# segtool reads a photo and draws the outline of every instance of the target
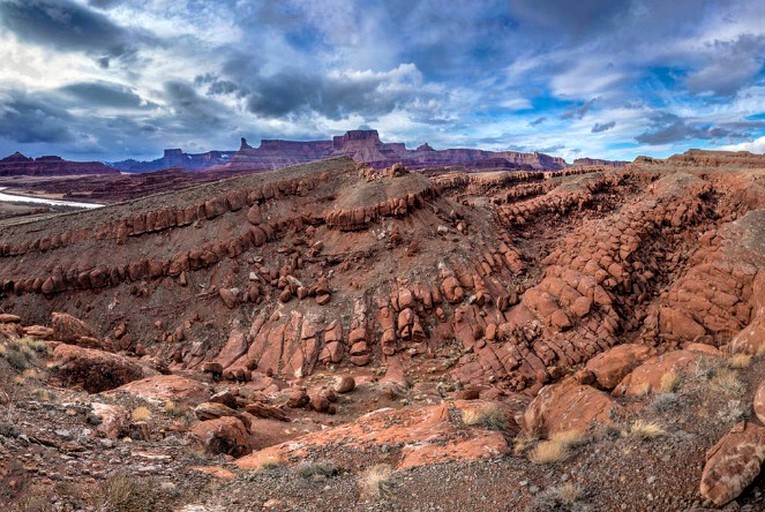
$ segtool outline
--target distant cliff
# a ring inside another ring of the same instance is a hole
[[[336,136],[330,141],[317,141],[299,142],[280,140],[263,140],[258,148],[250,147],[243,138],[241,148],[231,158],[225,167],[241,168],[268,169],[298,164],[320,159],[342,156],[349,156],[358,162],[370,165],[377,168],[385,167],[397,162],[403,162],[408,168],[417,169],[439,166],[460,166],[477,169],[500,168],[504,169],[557,170],[567,166],[565,160],[540,153],[523,153],[510,151],[498,152],[470,149],[449,149],[437,151],[425,143],[414,150],[407,149],[403,143],[385,143],[381,141],[377,130],[351,130],[340,136]]]
[[[108,174],[117,174],[118,170],[98,162],[80,162],[68,161],[56,156],[44,156],[34,159],[17,152],[0,160],[0,176],[32,175],[47,176]]]
[[[474,169],[560,170],[568,166],[564,159],[536,152],[526,153],[507,151],[500,152],[461,148],[457,149],[434,150],[429,144],[423,144],[414,150],[407,149],[404,143],[382,143],[377,130],[352,130],[329,140],[305,141],[294,141],[274,139],[263,139],[258,147],[251,147],[243,137],[238,151],[212,151],[201,154],[188,154],[179,149],[166,149],[162,158],[147,162],[128,160],[112,163],[117,169],[127,172],[148,172],[171,168],[190,170],[202,170],[207,168],[238,170],[270,170],[333,157],[348,156],[358,162],[377,168],[383,168],[400,161],[413,170],[434,167],[457,166]]]
[[[580,158],[574,160],[571,166],[574,167],[586,167],[605,166],[621,168],[626,166],[630,162],[624,161],[615,161],[599,159],[591,158]]]

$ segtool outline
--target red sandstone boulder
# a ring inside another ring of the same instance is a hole
[[[20,317],[16,315],[3,313],[4,314],[0,314],[0,323],[18,323],[22,322]]]
[[[589,386],[579,384],[572,380],[566,380],[557,384],[545,386],[531,402],[522,417],[522,428],[527,432],[545,436],[549,436],[555,433],[571,430],[585,432],[593,422],[605,424],[612,424],[612,415],[619,410],[619,406],[608,395]]]
[[[125,357],[95,349],[91,349],[65,344],[58,344],[53,353],[53,361],[49,367],[51,375],[60,380],[66,386],[79,386],[91,393],[96,393],[117,388],[123,385],[156,373],[144,367]]]
[[[200,422],[192,428],[192,433],[203,445],[208,453],[215,454],[226,454],[235,457],[240,457],[249,453],[252,451],[251,441],[249,435],[245,426],[240,419],[229,416],[225,416],[220,418]]]
[[[238,304],[238,300],[237,295],[232,289],[224,288],[219,289],[219,294],[224,303],[229,309],[234,309]]]
[[[701,477],[700,492],[705,498],[709,499],[718,506],[722,506],[739,496],[744,489],[759,475],[762,463],[765,458],[765,428],[745,421],[737,424],[706,453],[706,463]]]
[[[730,343],[730,349],[732,353],[744,353],[754,355],[758,353],[765,345],[765,312],[761,312],[754,317],[750,324],[737,334]]]
[[[334,390],[338,393],[343,394],[351,392],[355,388],[356,384],[354,378],[349,375],[343,375],[338,378],[335,384]]]
[[[68,343],[78,344],[84,338],[89,341],[98,338],[96,331],[88,324],[77,318],[65,313],[55,312],[51,314],[51,325],[53,329],[53,335],[54,339]]]
[[[640,396],[650,393],[662,392],[673,374],[677,374],[707,355],[700,352],[685,350],[677,350],[647,360],[637,367],[623,379],[613,390],[613,396]]]
[[[94,415],[101,421],[96,430],[104,435],[108,438],[115,439],[122,437],[128,433],[130,424],[130,412],[122,406],[102,403],[91,403]]]
[[[250,431],[251,421],[249,417],[221,403],[212,401],[210,402],[204,402],[198,405],[194,409],[194,413],[197,418],[202,421],[205,421],[219,418],[229,416],[238,418],[246,428],[248,432]]]
[[[604,389],[608,390],[613,389],[630,372],[643,361],[655,355],[655,350],[645,345],[631,344],[623,344],[610,349],[596,356],[588,361],[586,365],[586,369],[593,373],[599,386]]]
[[[36,325],[25,327],[24,326],[23,331],[25,336],[29,336],[37,339],[41,339],[45,340],[53,338],[54,332],[52,328]]]
[[[158,375],[131,382],[116,389],[110,393],[117,393],[121,392],[135,395],[146,400],[163,401],[170,400],[177,401],[200,402],[209,396],[209,389],[207,385],[201,382],[177,375]]]

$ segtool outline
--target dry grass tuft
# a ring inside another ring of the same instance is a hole
[[[393,473],[392,467],[387,464],[378,464],[368,468],[359,474],[357,481],[359,487],[362,495],[368,497],[376,497],[387,492],[388,490],[390,478]]]
[[[752,356],[748,354],[741,353],[737,353],[728,358],[727,364],[730,368],[737,369],[741,369],[746,368],[750,366],[752,360]]]
[[[546,464],[558,462],[565,460],[570,456],[570,451],[566,445],[549,440],[540,443],[530,452],[529,459],[533,462],[539,464]]]
[[[565,430],[554,434],[551,436],[551,440],[565,445],[572,448],[580,446],[584,444],[588,441],[583,432],[579,430]]]
[[[165,403],[164,408],[164,412],[169,415],[174,415],[172,416],[179,414],[180,409],[173,400],[169,400]]]
[[[729,394],[738,395],[742,394],[746,388],[745,384],[739,379],[736,371],[728,368],[720,368],[715,374],[710,383],[717,389]]]
[[[571,453],[571,449],[586,443],[586,439],[581,431],[573,430],[559,432],[553,434],[549,440],[543,441],[536,445],[529,455],[530,460],[535,463],[540,464],[555,463],[567,459]]]
[[[489,430],[507,432],[509,428],[507,418],[500,408],[495,404],[486,404],[477,409],[471,408],[463,409],[461,415],[463,423],[468,426],[479,426]]]
[[[650,439],[664,435],[665,432],[661,425],[657,422],[642,420],[635,420],[627,433],[630,437],[640,440],[645,440]]]
[[[663,375],[662,375],[659,386],[656,391],[658,393],[667,393],[675,391],[679,383],[679,377],[678,373],[674,370],[669,370]]]
[[[527,450],[531,446],[538,441],[537,437],[530,434],[525,433],[521,433],[513,440],[514,442],[513,451],[515,455],[519,455]]]
[[[131,414],[132,420],[138,422],[142,422],[149,421],[152,417],[152,413],[150,409],[144,406],[141,406],[134,409]]]
[[[635,396],[639,398],[643,398],[649,394],[651,390],[650,383],[646,382],[643,383],[635,388]]]

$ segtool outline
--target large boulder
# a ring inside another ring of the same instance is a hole
[[[544,436],[549,436],[558,432],[576,430],[584,433],[592,423],[610,424],[614,413],[619,410],[619,406],[609,395],[589,386],[580,384],[573,380],[568,379],[559,383],[543,387],[523,414],[521,423],[524,431]]]
[[[97,338],[97,333],[92,327],[83,321],[67,313],[53,312],[51,315],[51,324],[53,331],[53,338],[67,343],[80,344],[83,338],[87,340],[92,340]]]
[[[60,380],[65,386],[79,386],[90,393],[96,393],[114,389],[131,382],[157,373],[140,365],[126,357],[104,351],[65,344],[58,344],[53,353],[53,360],[49,367],[51,375]]]
[[[760,352],[765,346],[765,313],[761,313],[754,317],[750,324],[739,332],[730,343],[729,348],[732,353],[742,353],[754,355]]]
[[[194,413],[197,418],[202,421],[206,421],[223,417],[229,416],[238,418],[245,426],[248,432],[250,431],[251,423],[250,417],[221,403],[215,402],[203,402],[194,408]]]
[[[192,428],[192,433],[204,446],[207,451],[212,454],[226,454],[236,457],[240,457],[249,453],[252,451],[251,441],[249,435],[245,426],[240,419],[230,416],[225,416],[218,418],[200,422]]]
[[[621,382],[615,387],[612,394],[616,396],[641,396],[651,393],[661,392],[667,383],[667,375],[678,374],[686,368],[698,362],[702,357],[711,357],[699,351],[689,350],[677,350],[647,360],[623,378]]]
[[[700,482],[700,491],[702,495],[719,506],[725,505],[740,495],[743,490],[759,475],[762,463],[765,458],[765,428],[745,421],[737,424],[707,452],[705,465]]]
[[[344,453],[363,458],[370,465],[383,462],[391,463],[385,447],[400,446],[402,456],[396,463],[398,469],[457,460],[473,460],[497,457],[510,451],[506,436],[513,436],[519,430],[512,418],[514,409],[506,404],[488,401],[458,401],[432,406],[412,407],[396,410],[387,408],[367,413],[348,423],[307,434],[293,440],[269,447],[240,459],[235,463],[242,469],[259,469],[265,460],[301,460],[310,455],[315,456],[327,453],[327,449],[342,440]]]
[[[651,357],[656,355],[656,351],[649,346],[637,344],[624,344],[612,348],[596,356],[588,361],[586,365],[586,369],[593,373],[599,386],[604,389],[608,390],[612,389],[628,374],[643,361]]]
[[[123,436],[127,434],[130,426],[130,412],[123,406],[93,402],[91,406],[93,410],[93,415],[100,421],[96,430],[108,438],[115,439]]]
[[[177,375],[156,375],[132,382],[115,389],[112,393],[128,393],[147,400],[161,402],[169,400],[184,402],[200,402],[209,396],[209,386],[201,382]]]

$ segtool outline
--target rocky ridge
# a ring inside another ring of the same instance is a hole
[[[124,393],[151,401],[183,397],[196,407],[190,435],[210,452],[236,456],[238,470],[250,471],[329,456],[354,471],[365,464],[386,464],[396,471],[474,460],[540,460],[542,448],[577,433],[607,452],[612,437],[652,436],[629,422],[646,415],[673,426],[669,451],[686,454],[686,464],[658,498],[669,510],[702,504],[724,506],[756,480],[763,457],[761,427],[748,409],[762,410],[760,394],[763,313],[764,163],[749,155],[743,170],[718,155],[693,154],[656,162],[642,160],[625,168],[591,167],[542,174],[533,172],[447,173],[429,178],[397,164],[380,173],[342,158],[267,174],[241,177],[44,222],[20,224],[4,231],[0,253],[4,336],[11,341],[26,336],[49,340],[49,381],[119,398]],[[301,422],[308,414],[327,428],[304,434],[276,434],[280,421]],[[667,418],[670,399],[690,404],[686,418]],[[587,447],[570,464],[591,468]],[[100,380],[91,368],[108,368],[115,381]],[[654,497],[631,509],[655,510]],[[518,489],[518,503],[531,504],[528,492]],[[746,405],[744,412],[726,412],[733,402]],[[141,424],[124,427],[140,438]],[[599,494],[597,504],[604,507],[610,498]],[[217,396],[223,385],[237,390]]]

